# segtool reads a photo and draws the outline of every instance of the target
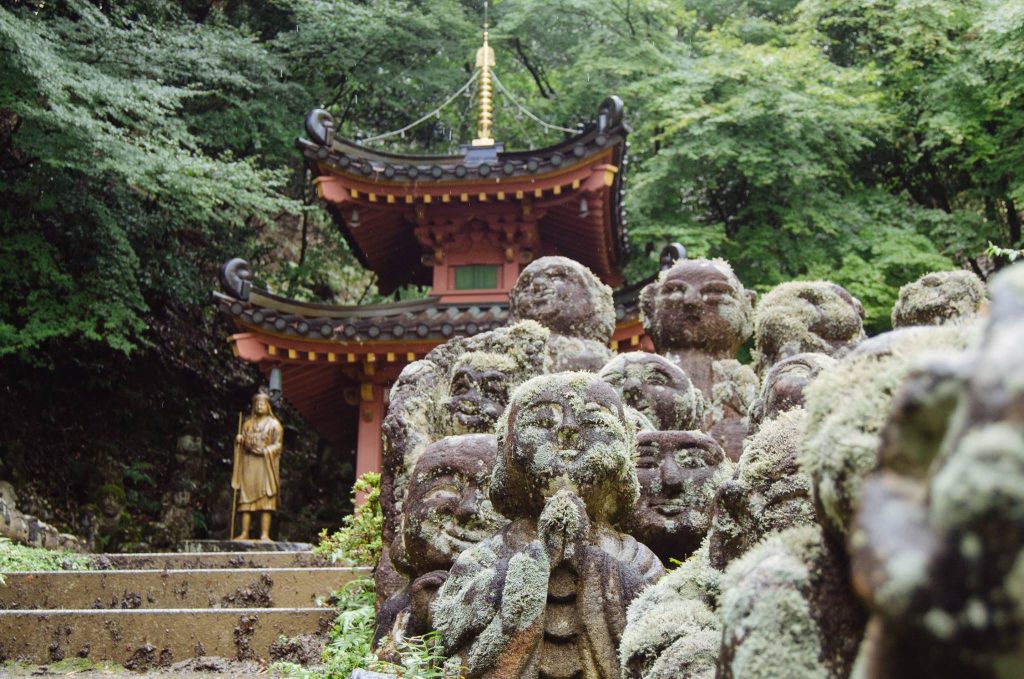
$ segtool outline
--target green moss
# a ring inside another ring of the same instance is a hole
[[[48,571],[71,570],[86,570],[89,566],[89,560],[87,556],[67,551],[54,551],[46,549],[26,546],[13,543],[9,538],[0,537],[0,586],[4,583],[3,574],[20,571]]]
[[[592,446],[583,452],[581,481],[601,479],[605,490],[602,498],[588,498],[588,511],[594,511],[611,521],[634,506],[639,496],[639,483],[636,476],[635,462],[636,450],[636,433],[634,425],[624,411],[622,419],[615,422],[624,429],[625,445],[611,444]],[[594,383],[602,383],[595,374],[584,372],[566,372],[536,377],[517,387],[510,398],[509,406],[499,419],[496,429],[498,455],[492,477],[491,492],[492,502],[501,513],[511,517],[528,508],[511,504],[525,492],[529,492],[528,488],[513,488],[509,463],[515,451],[505,451],[509,444],[509,418],[524,404],[534,401],[544,392],[552,390],[560,394],[573,394],[581,398]],[[553,451],[539,441],[524,441],[535,453],[531,463],[534,473],[540,475],[551,462]],[[595,507],[590,503],[594,500],[601,500],[603,507]],[[529,484],[525,478],[519,480]]]
[[[809,599],[812,582],[811,565],[821,560],[824,550],[821,533],[817,527],[805,526],[775,534],[732,563],[723,577],[724,596],[722,601],[723,643],[728,650],[729,676],[755,679],[779,677],[782,667],[788,676],[811,677],[828,677],[828,671],[820,659],[822,644],[819,628],[812,615]]]
[[[955,327],[923,327],[897,331],[876,337],[864,344],[832,368],[822,372],[806,391],[806,407],[808,418],[801,446],[800,466],[812,479],[812,487],[822,520],[828,529],[845,534],[865,474],[876,466],[881,429],[886,422],[893,396],[917,358],[925,351],[959,351],[966,345],[969,329]]]
[[[516,553],[509,561],[502,597],[501,617],[503,628],[522,631],[529,627],[542,614],[545,605],[549,575],[547,562],[541,562],[526,553]]]
[[[961,323],[976,316],[986,301],[987,293],[984,283],[972,272],[963,270],[930,273],[900,288],[898,299],[892,310],[891,320],[894,327],[904,327],[918,325],[940,325]]]
[[[864,338],[862,310],[843,297],[839,286],[827,281],[795,281],[780,284],[767,293],[759,302],[754,313],[755,350],[753,354],[757,372],[763,375],[771,365],[786,356],[809,352],[817,352],[831,355],[856,343]]]
[[[723,418],[727,408],[734,410],[742,416],[747,416],[758,395],[760,385],[758,377],[750,367],[744,365],[733,359],[716,360],[712,365],[713,381],[711,400],[708,409],[711,422],[718,422]]]
[[[986,519],[998,517],[1003,520],[1017,522],[1024,521],[1024,438],[1019,427],[1004,423],[996,423],[970,432],[961,440],[959,446],[932,479],[930,497],[930,514],[938,527],[945,532],[958,532],[983,525]]]

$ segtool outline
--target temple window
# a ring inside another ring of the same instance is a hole
[[[455,290],[496,289],[498,285],[498,265],[467,265],[455,267]]]

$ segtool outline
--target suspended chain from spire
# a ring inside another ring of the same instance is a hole
[[[530,118],[545,128],[575,134],[579,130],[559,126],[546,122],[535,115],[527,109],[520,103],[502,83],[498,77],[492,71],[491,78],[500,90],[516,107]]]
[[[364,143],[382,140],[393,136],[402,134],[424,122],[432,117],[439,115],[442,110],[463,93],[477,80],[480,75],[480,70],[476,70],[465,84],[457,91],[436,108],[415,121],[399,129],[388,132],[360,140]]]

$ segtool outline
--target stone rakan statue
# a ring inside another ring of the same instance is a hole
[[[781,360],[800,353],[815,352],[838,358],[849,352],[865,337],[863,322],[865,312],[861,302],[840,286],[827,281],[796,281],[779,284],[761,298],[754,313],[755,351],[755,369],[762,376],[775,364]]]
[[[491,476],[496,456],[496,438],[490,434],[467,434],[448,437],[429,446],[420,457],[413,470],[399,530],[391,549],[391,559],[398,571],[409,579],[410,584],[387,600],[378,613],[375,643],[387,655],[387,646],[401,638],[426,634],[433,628],[430,607],[451,566],[461,552],[493,534],[509,521],[492,508],[489,493]]]
[[[854,586],[873,614],[857,661],[859,676],[875,679],[906,676],[951,677],[1019,677],[1024,659],[1024,473],[1024,265],[1017,264],[991,280],[992,302],[988,323],[968,351],[960,355],[932,355],[919,362],[898,393],[883,432],[878,469],[865,482],[849,540]]]
[[[546,349],[549,331],[535,321],[523,321],[510,326],[451,340],[431,350],[425,358],[406,365],[392,389],[390,404],[382,425],[383,444],[381,506],[384,517],[382,559],[374,574],[379,605],[408,584],[406,578],[394,568],[390,556],[390,548],[398,532],[411,471],[425,449],[432,444],[449,436],[467,433],[493,433],[498,416],[504,411],[510,390],[527,379],[545,372],[547,363]]]
[[[898,299],[892,311],[891,318],[893,326],[898,328],[919,325],[942,325],[970,320],[977,315],[987,300],[987,292],[981,280],[969,270],[934,272],[926,274],[917,280],[901,287]]]
[[[277,509],[280,495],[280,461],[283,439],[283,427],[273,413],[269,395],[260,391],[252,398],[252,412],[244,422],[236,439],[235,463],[232,478],[232,488],[238,493],[237,508],[241,515],[241,531],[232,539],[248,541],[254,513],[260,515],[260,541],[270,541],[270,534],[272,514]]]
[[[640,303],[645,332],[650,336],[657,352],[679,365],[704,396],[708,406],[706,421],[708,431],[723,447],[732,460],[738,459],[747,430],[743,422],[757,393],[758,381],[753,371],[735,360],[740,346],[752,333],[752,305],[756,293],[745,289],[725,260],[694,259],[678,261],[642,291]]]
[[[639,500],[622,524],[627,532],[648,547],[668,566],[671,559],[682,561],[697,549],[709,527],[712,503],[719,484],[732,476],[734,467],[719,444],[710,436],[698,431],[659,431],[637,433],[637,475],[640,486]]]
[[[612,527],[635,505],[639,492],[634,463],[635,434],[616,392],[593,374],[563,373],[534,378],[516,389],[498,427],[498,453],[491,486],[492,504],[511,522],[496,534],[461,553],[433,604],[433,620],[452,662],[461,666],[468,677],[563,677],[606,678],[619,676],[618,646],[628,604],[644,587],[665,573],[661,563],[648,548]]]
[[[548,341],[550,372],[581,370],[596,372],[613,356],[608,344],[615,329],[615,314],[611,289],[603,283],[587,268],[575,261],[564,257],[550,256],[537,259],[524,268],[510,292],[509,303],[509,322],[533,320],[552,331]]]
[[[801,408],[796,407],[779,413],[775,419],[766,420],[761,428],[746,441],[735,475],[718,484],[708,521],[710,525],[704,542],[693,556],[656,584],[644,591],[630,607],[620,651],[624,676],[637,679],[714,678],[717,669],[722,633],[717,611],[721,593],[721,582],[725,568],[766,536],[791,527],[816,523],[808,479],[799,472],[796,460],[800,431],[805,414]]]
[[[660,355],[637,351],[617,355],[602,368],[598,375],[615,389],[624,403],[644,414],[659,431],[687,431],[698,430],[702,427],[705,407],[703,395],[694,386],[686,374],[677,365]]]

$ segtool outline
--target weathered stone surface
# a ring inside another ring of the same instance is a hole
[[[154,666],[168,666],[183,659],[199,655],[212,655],[241,660],[270,657],[270,646],[281,636],[290,637],[308,633],[330,625],[336,615],[333,609],[307,608],[303,609],[193,610],[124,610],[0,611],[0,659],[42,663],[77,657],[109,660],[142,670]]]
[[[491,536],[509,521],[493,509],[490,499],[490,480],[495,461],[497,445],[495,436],[490,434],[468,434],[446,438],[427,447],[413,469],[400,526],[391,550],[392,561],[400,573],[409,578],[410,584],[390,597],[378,611],[374,643],[383,657],[394,655],[390,647],[403,637],[424,635],[432,629],[430,607],[451,566],[462,551]]]
[[[629,352],[615,357],[602,368],[599,375],[617,391],[624,405],[632,407],[647,417],[659,431],[686,431],[699,430],[703,425],[705,406],[703,396],[683,371],[675,364],[662,356],[645,352]]]
[[[625,622],[625,608],[644,586],[658,579],[665,571],[649,549],[611,527],[635,504],[639,490],[632,458],[636,435],[615,391],[593,374],[563,373],[535,378],[517,388],[498,428],[499,452],[491,489],[492,504],[512,522],[497,534],[461,553],[433,605],[434,622],[442,635],[447,652],[456,655],[471,677],[528,677],[549,676],[618,677],[617,645]]]
[[[358,577],[366,577],[368,569],[328,568],[247,569],[126,570],[9,573],[5,576],[6,586],[0,588],[0,609],[112,609],[207,608],[298,608],[316,606],[318,602],[326,602],[337,588]]]
[[[509,295],[509,317],[511,322],[532,320],[549,329],[548,352],[551,372],[582,370],[597,372],[613,356],[608,345],[615,327],[615,315],[611,289],[600,281],[589,269],[575,261],[564,257],[550,256],[536,259],[523,269]]]
[[[785,358],[802,353],[820,353],[839,358],[846,354],[865,337],[863,326],[864,309],[860,301],[839,285],[826,281],[796,281],[779,284],[760,299],[754,314],[755,342],[755,368],[762,377],[774,364]]]
[[[905,677],[912,672],[938,678],[966,676],[991,677],[1015,676],[1024,664],[1024,589],[1021,585],[1024,565],[1024,420],[1024,353],[1020,350],[1024,327],[1024,266],[1017,265],[993,278],[991,316],[969,352],[958,358],[934,356],[921,363],[904,384],[885,428],[880,459],[884,467],[866,480],[849,540],[855,587],[874,615],[858,660],[860,677]]]
[[[901,287],[898,299],[892,310],[891,319],[895,328],[921,325],[938,325],[955,324],[970,320],[978,314],[987,301],[987,292],[981,280],[970,271],[959,270],[928,273],[917,280]]]
[[[87,548],[80,539],[73,535],[62,533],[55,527],[48,524],[33,516],[24,514],[16,509],[14,502],[16,497],[13,493],[13,489],[7,483],[9,490],[4,496],[0,496],[0,536],[8,538],[17,543],[54,550],[67,550],[77,552],[87,552]]]
[[[739,348],[752,332],[752,305],[755,294],[744,289],[728,263],[722,259],[679,260],[641,292],[641,310],[645,331],[651,338],[657,352],[678,364],[704,396],[708,406],[704,427],[719,441],[732,460],[738,459],[747,430],[744,420],[757,393],[758,381],[753,371],[734,360]]]
[[[623,524],[625,530],[653,551],[667,567],[672,559],[682,561],[695,551],[703,539],[710,525],[712,504],[718,486],[733,475],[734,466],[714,439],[698,431],[639,432],[636,464],[640,491],[639,501]]]
[[[276,541],[238,540],[186,540],[183,545],[183,551],[187,553],[201,553],[205,554],[214,553],[262,552],[311,552],[313,545],[309,543]]]

